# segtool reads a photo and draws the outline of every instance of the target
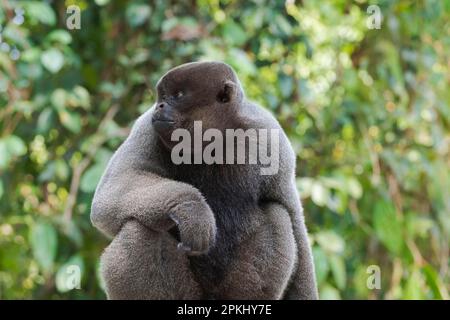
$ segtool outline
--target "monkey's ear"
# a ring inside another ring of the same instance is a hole
[[[222,103],[227,103],[234,99],[238,94],[239,92],[239,88],[237,84],[230,80],[227,80],[223,85],[217,96],[217,100]]]

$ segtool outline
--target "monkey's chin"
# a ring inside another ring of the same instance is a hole
[[[175,124],[175,121],[166,119],[157,119],[153,118],[152,120],[152,124],[157,132],[163,132],[167,131],[172,130]]]

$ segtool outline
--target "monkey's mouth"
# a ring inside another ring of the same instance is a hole
[[[175,123],[174,119],[159,116],[155,116],[153,117],[152,118],[152,125],[158,130],[166,130],[172,128]]]
[[[159,122],[168,123],[172,123],[172,124],[176,122],[173,119],[161,117],[153,117],[152,119],[152,123]]]

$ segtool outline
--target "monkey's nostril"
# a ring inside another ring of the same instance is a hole
[[[164,103],[161,103],[157,106],[161,109],[164,108]]]

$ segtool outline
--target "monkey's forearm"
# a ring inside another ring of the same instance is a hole
[[[311,249],[304,220],[303,213],[299,198],[294,185],[290,187],[290,192],[286,192],[282,200],[286,201],[286,207],[291,216],[293,231],[297,246],[297,265],[290,283],[286,292],[285,293],[285,299],[296,299],[307,300],[318,299],[318,292],[315,277],[315,273]]]
[[[293,230],[297,245],[297,265],[289,285],[284,295],[284,299],[297,300],[313,300],[318,299],[318,293],[315,278],[315,274],[312,256],[306,229],[303,222],[299,219],[294,219],[297,221],[293,221]]]
[[[185,208],[179,204],[188,203],[196,203],[207,206],[207,205],[200,192],[192,186],[187,184],[159,177],[155,175],[137,175],[133,176],[128,176],[119,187],[111,181],[103,181],[96,193],[93,200],[91,214],[92,223],[101,231],[110,236],[114,236],[120,229],[125,221],[131,219],[136,219],[145,226],[155,230],[166,230],[174,226],[174,222],[169,215],[171,214],[182,220],[180,216]]]
[[[291,218],[292,227],[295,240],[297,247],[297,262],[294,271],[284,295],[284,299],[300,299],[304,300],[317,299],[318,295],[317,287],[315,279],[315,273],[312,255],[306,228],[303,217],[303,211],[294,181],[284,183],[278,183],[274,185],[267,197],[273,201],[282,205],[286,210]]]

